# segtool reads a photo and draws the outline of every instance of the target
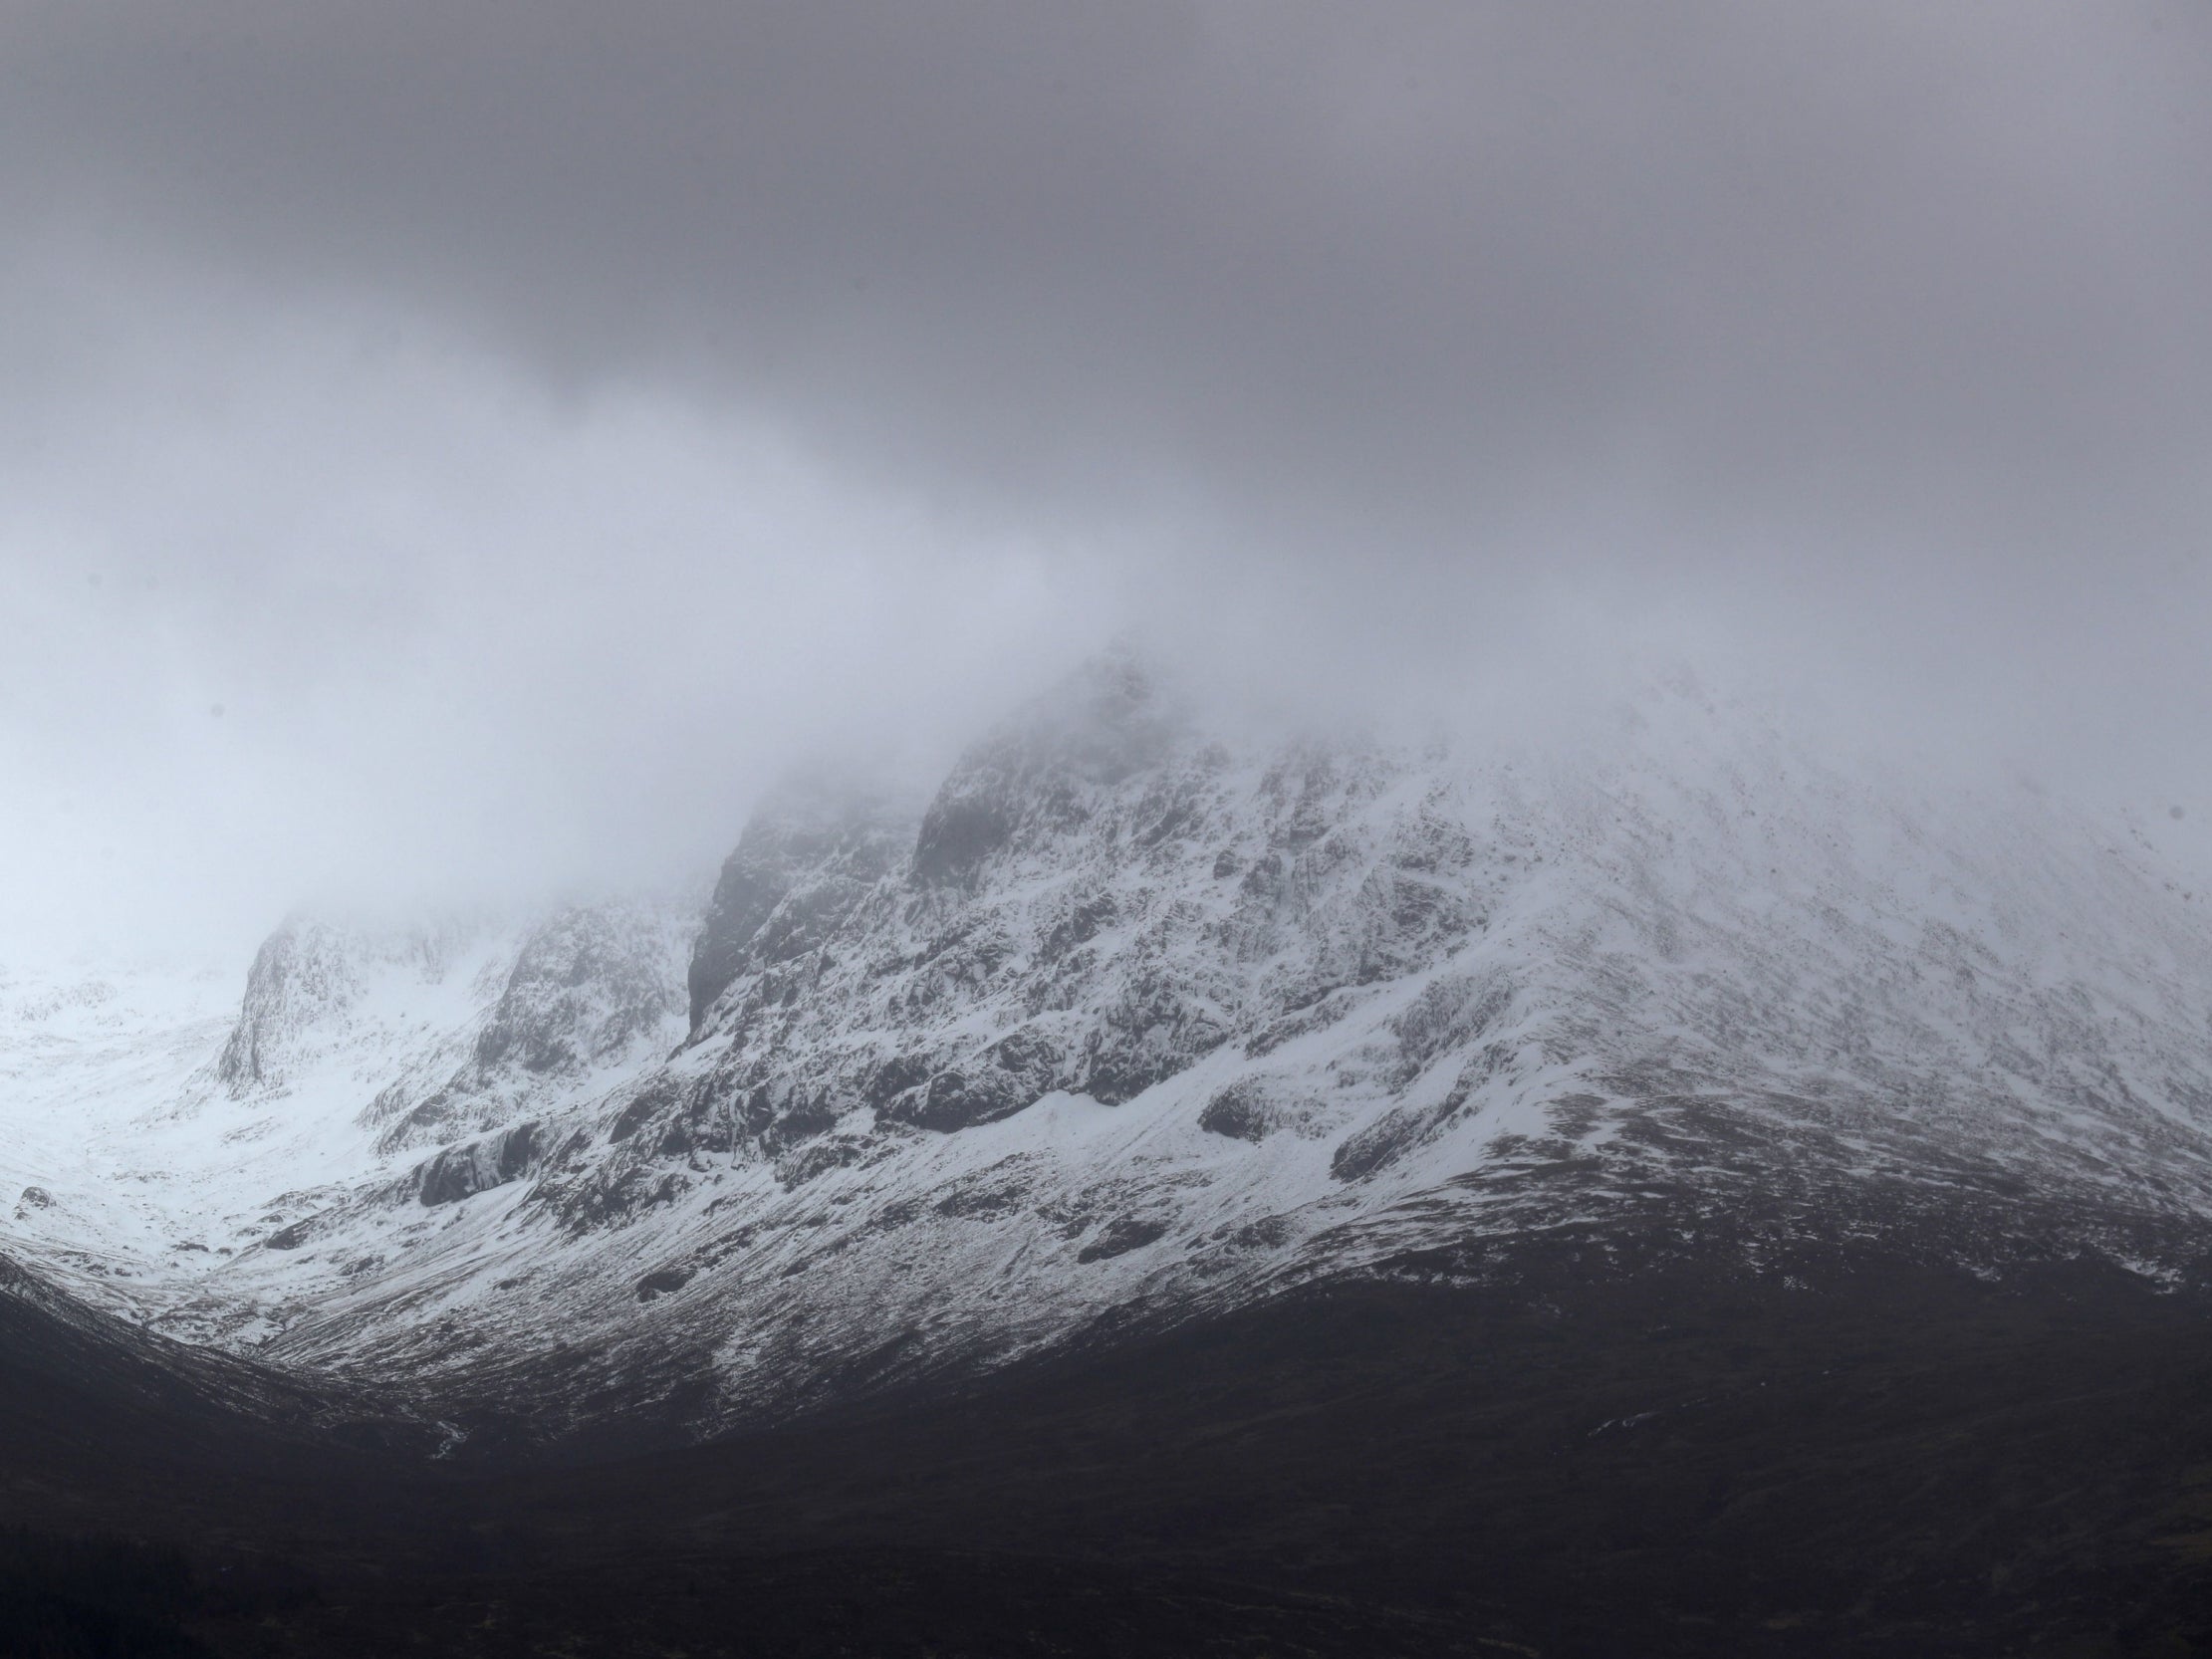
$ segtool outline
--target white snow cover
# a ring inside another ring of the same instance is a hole
[[[669,1394],[699,1424],[942,1367],[995,1362],[1112,1318],[1216,1307],[1330,1273],[1478,1274],[1504,1242],[1577,1227],[1741,1234],[1748,1263],[1792,1233],[1883,1240],[1992,1272],[2024,1253],[2094,1250],[2155,1279],[2200,1246],[2212,1200],[2212,926],[2206,899],[2127,832],[2020,786],[1972,790],[1812,749],[1770,718],[1677,680],[1615,710],[1601,736],[1577,744],[1257,743],[1217,731],[1123,660],[1102,663],[977,747],[925,810],[819,802],[766,810],[709,907],[623,906],[389,936],[302,921],[265,947],[241,1016],[235,983],[148,970],[87,978],[12,967],[0,982],[0,1219],[8,1249],[142,1320],[282,1359],[490,1393],[552,1354],[568,1396]]]

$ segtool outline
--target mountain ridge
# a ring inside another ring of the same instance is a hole
[[[1005,1362],[1101,1331],[1160,1327],[1346,1277],[1495,1283],[1531,1239],[1582,1238],[1597,1265],[1635,1241],[1727,1246],[1745,1271],[1783,1273],[1794,1254],[1868,1240],[1983,1276],[2089,1253],[2159,1286],[2198,1274],[2212,1202],[2212,931],[2192,890],[2089,820],[2026,790],[2000,798],[1864,768],[1685,681],[1649,689],[1580,747],[1495,736],[1467,748],[1309,738],[1252,743],[1123,654],[1093,664],[970,749],[926,803],[816,777],[762,803],[702,910],[577,909],[473,945],[350,941],[308,923],[268,945],[195,1111],[283,1107],[290,1066],[327,1063],[329,1181],[298,1186],[216,1264],[123,1299],[162,1327],[578,1433],[609,1414],[642,1413],[690,1435]],[[396,961],[448,1004],[427,1034],[361,988]]]

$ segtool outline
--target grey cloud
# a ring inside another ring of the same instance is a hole
[[[183,240],[277,282],[367,287],[446,310],[556,379],[660,378],[754,401],[843,452],[931,482],[1113,499],[1146,487],[1227,497],[1237,508],[1461,513],[1563,465],[1715,497],[1933,512],[1977,494],[2078,499],[2085,475],[2119,488],[2170,467],[2206,427],[2207,335],[2194,302],[2212,276],[2208,27],[2201,7],[1683,4],[1021,7],[397,4],[47,7],[16,21],[0,78],[10,217]]]
[[[765,731],[860,727],[865,708],[942,702],[946,731],[1012,681],[1139,616],[1183,652],[1336,696],[1424,697],[1471,664],[1573,680],[1626,642],[1750,656],[1840,688],[1871,724],[1954,724],[1985,742],[2110,760],[2146,789],[2211,764],[2204,456],[2212,431],[2212,11],[2176,0],[1993,8],[1863,0],[1313,5],[1284,0],[1112,4],[305,3],[16,3],[0,29],[0,510],[53,673],[0,669],[36,777],[91,734],[189,775],[147,709],[234,703],[226,744],[263,744],[207,793],[277,798],[297,776],[322,779],[321,823],[373,814],[347,777],[435,826],[437,800],[469,795],[481,866],[520,818],[622,830],[594,804],[614,793],[710,841],[777,747]],[[119,573],[96,600],[82,564]]]

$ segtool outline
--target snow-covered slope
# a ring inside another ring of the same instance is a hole
[[[295,919],[264,943],[248,976],[242,1005],[229,975],[139,964],[101,974],[14,966],[0,980],[0,1196],[11,1206],[9,1245],[98,1302],[191,1334],[254,1344],[276,1329],[282,1302],[251,1268],[294,1247],[302,1221],[364,1192],[424,1181],[442,1144],[523,1120],[536,1104],[599,1091],[665,1053],[683,1031],[681,981],[690,921],[683,906],[608,905],[522,921],[483,918],[400,932]]]
[[[55,1200],[12,1224],[27,1254],[109,1284],[165,1326],[577,1419],[638,1409],[701,1425],[1270,1294],[1319,1275],[1508,1273],[1518,1243],[1573,1234],[1593,1250],[1726,1240],[1747,1267],[1783,1271],[1793,1248],[1853,1239],[1999,1274],[2020,1257],[2094,1251],[2157,1278],[2196,1259],[2212,1209],[2212,919],[2155,855],[2028,789],[1941,789],[1812,750],[1763,718],[1680,683],[1619,708],[1601,736],[1574,744],[1259,743],[1215,728],[1125,659],[1097,663],[973,750],[925,804],[813,784],[763,807],[696,919],[652,912],[375,941],[303,926],[265,948],[236,1027],[219,1038],[196,1003],[134,1049],[14,1037],[6,1113],[52,1139],[74,1067],[109,1125],[23,1163]],[[185,1272],[158,1255],[188,1234],[210,1248]]]

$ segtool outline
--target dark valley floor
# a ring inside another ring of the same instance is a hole
[[[1999,1285],[1866,1252],[1808,1252],[1789,1274],[1750,1277],[1689,1257],[1593,1278],[1600,1240],[1524,1251],[1510,1290],[1424,1289],[1414,1261],[1393,1282],[1333,1289],[1165,1331],[1122,1333],[955,1391],[881,1396],[721,1441],[600,1456],[493,1455],[459,1468],[378,1438],[362,1400],[272,1399],[162,1375],[162,1356],[103,1343],[13,1301],[0,1378],[7,1520],[32,1529],[0,1554],[14,1651],[47,1654],[2182,1654],[2212,1652],[2212,1312],[2197,1288],[2157,1295],[2107,1268],[2059,1262]],[[129,1540],[130,1548],[59,1545],[67,1536]]]

